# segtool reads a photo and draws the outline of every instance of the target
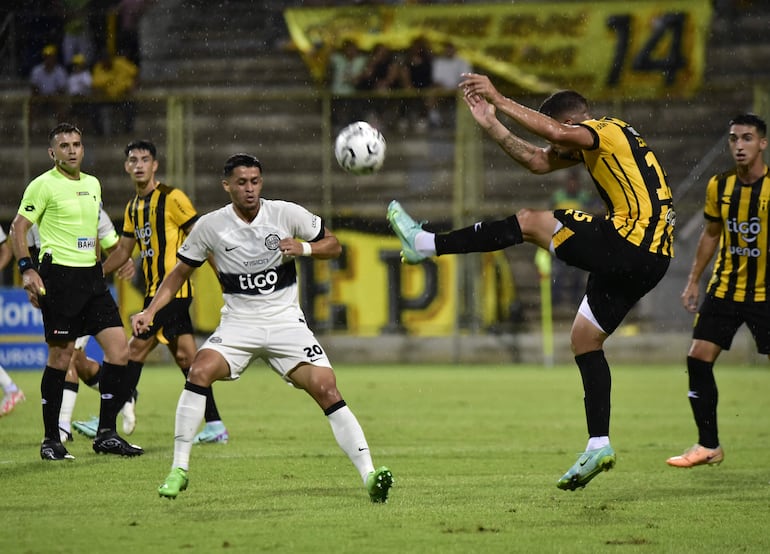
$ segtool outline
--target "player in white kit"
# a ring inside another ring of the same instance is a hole
[[[172,299],[183,282],[212,255],[225,300],[219,326],[199,349],[192,364],[176,410],[174,458],[171,471],[157,491],[162,497],[173,498],[187,488],[190,455],[195,434],[204,414],[206,389],[216,380],[238,379],[254,359],[262,359],[287,382],[307,392],[318,404],[328,419],[335,439],[359,472],[372,502],[385,502],[393,482],[392,473],[385,466],[375,469],[363,430],[337,389],[335,375],[326,354],[307,325],[299,304],[295,257],[304,255],[322,259],[337,258],[342,246],[320,218],[299,205],[283,201],[262,199],[262,166],[258,159],[248,154],[235,154],[225,162],[222,185],[230,195],[231,203],[200,218],[177,254],[179,262],[166,277],[147,308],[132,318],[133,331],[137,334],[146,331],[158,310]]]

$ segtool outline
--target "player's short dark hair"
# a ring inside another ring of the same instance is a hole
[[[224,164],[223,172],[223,176],[227,178],[231,176],[235,168],[240,166],[247,167],[258,167],[262,172],[262,166],[260,161],[253,155],[242,153],[238,153],[229,157]]]
[[[130,150],[144,150],[150,152],[153,159],[157,158],[157,153],[155,144],[152,141],[144,139],[140,139],[138,140],[134,140],[128,143],[124,150],[125,156],[128,157]]]
[[[48,138],[50,144],[56,135],[64,133],[76,133],[82,137],[82,131],[76,126],[70,123],[62,122],[53,127],[49,133]]]
[[[755,127],[761,136],[765,138],[767,131],[767,126],[765,121],[755,114],[751,113],[741,113],[729,121],[729,126],[736,125],[746,125]]]
[[[586,112],[588,109],[588,102],[585,97],[573,90],[562,90],[554,93],[544,100],[539,109],[539,112],[554,119],[561,120],[563,116],[580,112]]]

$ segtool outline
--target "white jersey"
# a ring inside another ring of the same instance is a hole
[[[0,244],[4,243],[7,239],[7,236],[2,227],[0,225]]]
[[[209,255],[213,255],[223,293],[224,305],[221,311],[223,322],[228,317],[260,323],[293,322],[305,319],[298,300],[297,276],[294,256],[283,256],[279,249],[279,241],[284,238],[297,238],[312,242],[324,236],[323,220],[296,203],[261,199],[259,212],[251,223],[247,223],[237,216],[231,203],[201,217],[177,253],[177,258],[196,268],[204,263]]]

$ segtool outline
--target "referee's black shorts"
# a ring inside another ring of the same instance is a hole
[[[39,299],[42,313],[46,341],[73,341],[83,335],[95,335],[104,329],[123,326],[117,305],[107,286],[100,264],[84,268],[52,264],[44,269],[42,277],[47,294]]]
[[[586,287],[586,297],[594,317],[605,332],[611,334],[637,302],[658,284],[665,274],[670,263],[670,257],[655,254],[632,244],[620,237],[609,220],[572,210],[554,210],[554,217],[564,225],[553,235],[553,243],[556,256],[568,264],[590,272]]]

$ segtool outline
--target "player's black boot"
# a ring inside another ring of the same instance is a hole
[[[113,454],[130,457],[139,456],[144,453],[143,449],[137,445],[133,445],[129,443],[117,434],[116,430],[109,430],[98,433],[93,442],[93,449],[96,453]]]
[[[40,453],[41,459],[50,461],[73,460],[74,456],[69,453],[62,443],[53,439],[46,439],[41,442]]]

